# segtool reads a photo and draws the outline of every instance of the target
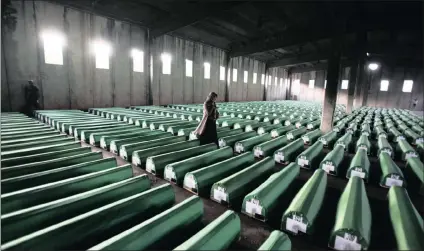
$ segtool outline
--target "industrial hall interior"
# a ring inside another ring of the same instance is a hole
[[[10,251],[89,250],[424,250],[424,1],[392,1],[199,0],[1,0],[1,9],[0,224],[1,233],[0,249]]]

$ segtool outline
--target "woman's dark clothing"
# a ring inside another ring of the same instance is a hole
[[[202,134],[200,135],[199,136],[200,144],[202,145],[212,143],[216,143],[214,144],[218,145],[218,139],[217,132],[216,121],[208,118],[206,122],[205,128]]]

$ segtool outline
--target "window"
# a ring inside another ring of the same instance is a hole
[[[413,81],[411,80],[404,80],[403,89],[402,87],[402,92],[411,92],[412,90],[413,85]]]
[[[327,80],[325,80],[324,86],[324,90],[325,88],[326,90]]]
[[[308,86],[311,90],[312,89],[314,88],[315,80],[311,79],[312,80],[309,80]]]
[[[150,81],[153,82],[153,56],[150,56]]]
[[[257,82],[257,73],[253,73],[253,84],[256,84]]]
[[[278,85],[278,79],[279,78],[275,77],[274,82],[275,85]]]
[[[268,75],[268,83],[267,81],[268,85],[271,85],[272,80],[272,76],[270,75]]]
[[[295,81],[294,79],[293,88],[293,94],[295,95],[299,95],[300,91],[300,81],[301,80],[297,79]]]
[[[162,74],[167,74],[167,75],[171,74],[171,55],[167,53],[163,53],[161,54],[162,66]]]
[[[224,81],[225,79],[225,67],[221,66],[220,67],[220,80]]]
[[[229,84],[231,81],[231,72],[229,68],[227,70],[227,80]]]
[[[185,61],[186,65],[186,67],[185,71],[186,77],[192,77],[193,75],[193,61],[191,60],[186,59]]]
[[[233,69],[233,77],[232,78],[233,82],[236,82],[237,80],[237,69]]]
[[[46,64],[50,64],[63,65],[63,48],[65,41],[64,37],[62,34],[54,32],[44,32],[42,35],[43,42],[44,46],[44,52],[45,62]]]
[[[136,72],[143,72],[144,70],[144,52],[140,50],[136,49],[132,49],[131,54],[132,54],[133,62],[133,71]]]
[[[243,79],[244,83],[247,83],[248,81],[248,71],[244,71],[244,75]]]
[[[387,80],[381,80],[380,89],[380,91],[388,91],[389,81]]]
[[[341,90],[342,89],[348,89],[348,80],[342,80]]]
[[[289,79],[285,79],[285,86],[287,90],[289,87]]]
[[[96,63],[96,68],[101,69],[109,69],[109,59],[111,51],[111,47],[108,42],[103,41],[99,40],[93,43],[94,51],[95,51]]]
[[[283,78],[280,78],[280,87],[284,86],[283,85]]]
[[[265,83],[265,74],[262,74],[261,77],[261,84],[264,85]]]
[[[204,64],[204,78],[206,79],[210,79],[210,63],[206,62]]]

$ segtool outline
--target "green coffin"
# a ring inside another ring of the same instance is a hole
[[[417,157],[412,157],[407,159],[406,169],[409,176],[406,177],[410,177],[409,181],[415,182],[416,186],[419,190],[420,195],[424,195],[424,165],[422,161]],[[415,184],[411,184],[411,185],[415,185]]]
[[[102,136],[100,139],[100,147],[107,150],[110,150],[110,146],[112,141],[117,141],[115,144],[114,149],[115,147],[115,154],[121,145],[127,142],[136,142],[141,138],[149,137],[153,139],[154,139],[153,135],[158,135],[157,138],[170,137],[168,136],[172,136],[168,133],[160,131],[148,131],[146,132],[130,132],[132,133],[123,132],[122,134],[111,136]],[[122,142],[117,140],[123,140]]]
[[[274,230],[261,246],[259,247],[258,251],[262,251],[281,250],[288,250],[286,251],[292,250],[292,245],[290,240],[287,234],[277,230]]]
[[[327,133],[321,137],[320,136],[319,141],[321,141],[323,143],[324,147],[331,147],[333,142],[335,142],[335,141],[337,137],[337,132],[333,130]]]
[[[59,135],[59,132],[56,131],[50,128],[45,128],[47,129],[33,131],[33,132],[18,134],[8,135],[10,136],[1,135],[1,139],[2,141],[11,140],[26,140],[27,138],[34,137],[41,137],[48,136]]]
[[[311,130],[319,127],[321,123],[321,120],[314,120],[316,121],[309,122],[306,127],[307,127],[308,130]]]
[[[245,121],[236,122],[233,127],[234,129],[238,129],[240,128],[244,129],[247,127],[245,126],[256,124],[260,122],[253,120],[243,120]]]
[[[329,247],[338,250],[367,250],[370,244],[371,228],[372,217],[371,216],[371,210],[367,196],[363,180],[359,177],[351,177],[342,194],[338,203],[335,224],[332,229],[329,241]]]
[[[303,168],[310,169],[317,169],[319,164],[317,162],[323,150],[323,146],[322,142],[318,141],[317,142],[298,155],[295,162],[301,167]]]
[[[12,151],[7,151],[1,152],[1,159],[6,159],[11,158],[20,157],[37,154],[55,151],[70,149],[82,147],[80,142],[69,142],[67,143],[53,144],[48,146],[36,147]]]
[[[239,141],[256,136],[258,134],[254,131],[249,131],[251,132],[246,132],[229,136],[223,137],[218,139],[219,147],[224,147],[229,146],[233,147],[236,142]]]
[[[170,207],[174,203],[175,197],[172,187],[168,184],[161,186],[114,202],[61,222],[54,225],[6,243],[1,246],[2,250],[60,250],[85,249],[96,250],[89,247],[100,240],[104,240],[122,232],[122,225],[133,226],[139,222],[146,219]],[[111,216],[113,214],[113,218],[109,220],[104,220]]]
[[[21,209],[27,208],[33,206],[62,198],[86,191],[126,179],[132,177],[132,170],[131,165],[125,165],[119,167],[111,168],[104,170],[58,181],[9,193],[1,195],[2,207],[1,206],[2,214],[7,213]]]
[[[376,126],[374,127],[375,135],[375,139],[379,139],[377,138],[381,135],[383,135],[387,137],[387,134],[384,129],[383,126],[379,125],[381,126]]]
[[[385,136],[380,135],[378,138],[377,145],[378,149],[377,156],[379,156],[381,152],[386,152],[390,157],[394,158],[394,152],[392,147],[389,142]]]
[[[287,133],[287,137],[289,141],[290,141],[300,138],[303,134],[307,133],[307,131],[306,127],[299,127],[299,128],[292,130],[288,132]]]
[[[124,130],[120,129],[116,129],[112,131],[106,132],[101,132],[91,133],[89,136],[89,142],[91,145],[100,146],[100,144],[102,137],[107,136],[119,136],[124,134],[128,134],[132,133],[134,135],[140,135],[138,136],[146,135],[150,135],[148,134],[152,132],[148,129],[143,129],[135,127],[131,129],[129,128]]]
[[[368,158],[367,151],[364,149],[358,149],[358,150],[352,159],[350,163],[349,167],[347,171],[346,176],[349,180],[350,177],[356,176],[364,179],[366,183],[367,182],[369,178],[370,166],[370,162]]]
[[[250,124],[245,126],[245,132],[253,131],[253,130],[257,131],[259,127],[262,127],[272,125],[268,122],[260,122],[258,123]]]
[[[258,145],[256,145],[253,149],[254,156],[259,158],[262,157],[267,156],[271,156],[276,150],[282,147],[288,143],[288,139],[285,135],[283,136],[277,137],[269,141],[267,141]]]
[[[290,126],[285,126],[281,127],[271,130],[271,135],[273,138],[284,135],[288,132],[293,130],[296,129],[294,125],[288,125]]]
[[[327,183],[327,174],[321,169],[317,169],[311,177],[299,191],[296,195],[287,209],[282,216],[281,229],[292,234],[298,234],[299,231],[304,233],[311,234],[314,228],[314,222],[319,212],[323,202]]]
[[[217,182],[212,185],[210,197],[213,200],[219,203],[230,206],[239,206],[235,204],[241,202],[245,196],[249,193],[251,187],[256,187],[262,182],[272,173],[274,166],[274,162],[271,157],[267,157],[262,160]]]
[[[392,138],[392,141],[396,143],[401,139],[405,139],[405,138],[402,133],[399,132],[395,127],[391,127],[390,129],[389,127],[389,134]]]
[[[200,145],[200,141],[198,140],[193,140],[191,141],[186,141],[173,143],[154,147],[136,151],[133,152],[132,157],[132,163],[135,165],[144,167],[144,163],[145,164],[148,157],[166,153],[185,149],[198,146]]]
[[[253,137],[236,142],[234,146],[234,152],[241,153],[243,152],[250,151],[254,148],[253,147],[264,142],[268,141],[272,139],[271,135],[268,133],[266,134],[264,134]]]
[[[282,128],[282,125],[280,124],[272,124],[274,125],[270,125],[262,126],[258,127],[257,132],[259,135],[270,132],[275,129]]]
[[[109,143],[109,148],[110,152],[117,154],[119,154],[119,151],[122,145],[128,144],[137,143],[145,141],[158,139],[171,137],[172,135],[169,133],[165,132],[161,132],[157,134],[152,134],[147,132],[144,135],[135,137],[122,136],[124,138],[121,138],[121,136],[116,136],[118,138],[114,139],[113,138],[115,137],[107,138],[107,140],[105,136],[105,144],[107,145],[108,141]]]
[[[42,147],[51,145],[56,144],[72,142],[76,141],[72,138],[70,138],[57,135],[59,136],[49,139],[39,140],[32,142],[24,143],[20,143],[11,145],[3,146],[1,147],[1,151],[4,152],[14,151],[26,149],[36,147]]]
[[[202,168],[192,171],[186,173],[184,177],[183,187],[188,190],[196,194],[204,195],[210,193],[211,188],[214,183],[231,175],[249,166],[254,163],[254,158],[250,151],[242,154]]]
[[[303,140],[305,145],[310,145],[314,143],[322,134],[321,130],[320,129],[316,129],[316,130],[311,131],[301,136],[302,140]]]
[[[358,149],[364,149],[366,150],[368,155],[370,155],[371,149],[371,144],[369,140],[368,136],[364,135],[361,135],[358,140],[356,144],[355,152],[356,151],[358,151]]]
[[[322,161],[319,166],[319,168],[332,175],[338,175],[338,170],[344,158],[344,156],[345,150],[343,146],[339,145],[338,145],[334,147],[334,149],[327,154]]]
[[[189,125],[193,126],[199,124],[196,122],[191,122],[179,120],[178,122],[176,121],[167,121],[155,123],[150,124],[150,129],[153,130],[157,129],[163,131],[167,131],[170,127],[175,126],[185,125]]]
[[[221,127],[217,128],[217,134],[218,138],[229,136],[242,133],[244,131],[241,129],[231,129],[228,127]],[[196,140],[198,139],[198,135],[195,134],[193,129],[190,133],[189,138],[189,140]]]
[[[203,145],[185,149],[186,150],[181,150],[157,155],[148,157],[146,161],[146,171],[159,176],[163,175],[166,165],[175,162],[201,154],[209,152],[217,149],[216,144],[212,143],[211,144]]]
[[[406,186],[406,182],[402,172],[400,169],[392,159],[386,152],[383,152],[379,154],[379,161],[382,173],[381,175],[380,182],[380,186],[388,188],[392,186],[399,186],[404,187]]]
[[[290,185],[296,178],[299,174],[300,170],[299,165],[294,163],[290,163],[287,167],[278,172],[273,174],[264,182],[258,187],[244,197],[242,207],[242,213],[262,221],[267,221],[270,213],[280,201],[281,197]]]
[[[81,162],[78,164],[68,165],[50,170],[43,171],[1,180],[1,187],[3,192],[7,193],[28,188],[37,186],[61,180],[69,178],[75,177],[94,172],[103,170],[117,166],[115,158],[109,158],[105,159],[97,158],[99,159],[86,162]]]
[[[231,210],[227,210],[227,211],[217,218],[196,234],[173,250],[226,250],[232,243],[238,239],[241,231],[241,225],[240,220],[237,214]]]
[[[75,139],[80,140],[82,140],[82,132],[87,131],[87,134],[103,131],[107,131],[119,129],[125,130],[129,128],[133,128],[133,126],[127,125],[121,123],[119,124],[107,124],[96,126],[92,126],[76,127],[72,130],[74,130],[72,135],[73,135]],[[89,136],[85,137],[87,138],[84,137],[84,140],[89,138]]]
[[[304,147],[303,141],[302,139],[298,139],[294,141],[279,149],[274,152],[274,158],[275,162],[283,164],[285,164],[291,161],[294,161],[296,156],[303,151]]]
[[[397,143],[396,151],[398,156],[404,161],[411,157],[417,157],[418,155],[414,148],[404,139],[399,139]]]
[[[352,133],[348,132],[346,132],[343,136],[338,139],[335,144],[336,146],[340,145],[341,146],[346,150],[344,151],[349,151],[351,143],[353,138]]]
[[[166,131],[171,133],[175,135],[177,134],[180,129],[189,128],[190,128],[194,127],[198,125],[198,122],[187,122],[184,124],[176,125],[172,125],[169,127],[168,127]]]
[[[2,232],[2,243],[4,243],[17,238],[58,223],[97,208],[113,202],[133,195],[145,191],[150,188],[150,181],[147,175],[140,175],[135,177],[94,189],[68,197],[38,205],[22,210],[15,211],[1,216]]]
[[[423,224],[424,226],[423,218],[414,206],[411,201],[406,190],[404,188],[395,186],[390,188],[388,193],[389,207],[390,218],[393,228],[398,250],[424,250],[424,231]]]
[[[21,144],[35,143],[36,144],[42,142],[46,140],[52,140],[64,138],[64,136],[56,133],[56,134],[47,135],[43,136],[39,136],[29,137],[17,139],[1,140],[1,144],[2,148],[11,145],[15,145],[19,146]]]
[[[87,129],[81,130],[79,134],[76,138],[84,142],[90,142],[90,135],[96,133],[107,133],[111,132],[114,133],[119,132],[126,131],[130,132],[135,129],[141,130],[143,130],[134,126],[126,125],[122,125],[124,126],[116,126],[108,128],[96,129]],[[147,132],[147,129],[143,129],[146,130]]]
[[[194,127],[182,128],[178,130],[177,134],[175,135],[182,136],[186,136],[190,137],[190,133],[194,131],[197,127],[197,126]],[[196,138],[197,140],[197,137]]]
[[[80,147],[82,148],[77,148],[55,151],[38,154],[31,155],[20,157],[16,157],[4,159],[2,159],[1,163],[1,167],[3,168],[13,166],[21,165],[30,163],[50,160],[58,158],[66,157],[80,154],[84,153],[91,152],[91,147]]]
[[[184,201],[141,223],[88,249],[91,250],[148,250],[150,246],[160,241],[166,241],[165,237],[172,232],[184,231],[184,229],[197,224],[201,219],[203,215],[203,204],[201,199],[196,196],[192,196]]]
[[[219,149],[206,153],[196,156],[185,159],[178,162],[171,163],[166,166],[164,170],[164,178],[169,181],[173,182],[179,185],[183,185],[184,177],[186,173],[212,164],[218,162],[222,161],[229,158],[233,156],[233,152],[231,147],[225,147],[220,149]]]

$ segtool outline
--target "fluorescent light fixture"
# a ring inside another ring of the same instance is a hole
[[[206,79],[210,79],[210,63],[206,62],[204,64],[204,78]]]
[[[171,62],[172,58],[170,54],[168,53],[163,53],[161,54],[162,66],[162,74],[167,74],[167,75],[171,74]]]
[[[312,89],[314,88],[315,80],[311,79],[312,80],[309,80],[308,86],[311,90]]]
[[[244,71],[244,79],[243,77],[244,83],[246,83],[248,82],[248,71]]]
[[[63,48],[65,45],[65,38],[63,34],[59,32],[55,31],[44,31],[41,35],[43,41],[44,49],[44,53],[45,63],[48,64],[63,65]]]
[[[347,80],[342,80],[342,81],[341,89],[348,89],[348,85],[349,81]]]
[[[387,80],[381,80],[380,87],[380,91],[388,91],[389,81]]]
[[[412,92],[413,82],[413,80],[404,80],[402,91],[403,92]]]
[[[224,66],[220,66],[220,80],[223,81],[225,80],[225,67]]]
[[[233,68],[233,77],[232,78],[233,82],[237,82],[237,69]]]
[[[133,59],[133,71],[136,72],[143,72],[144,70],[144,52],[135,48],[131,50],[131,54]]]
[[[186,77],[192,77],[193,75],[193,61],[191,60],[186,59],[185,61],[186,65]]]
[[[376,63],[370,63],[368,66],[369,69],[373,71],[377,70],[379,67],[380,66]]]
[[[96,68],[101,69],[109,69],[109,57],[112,51],[111,45],[107,42],[102,40],[95,40],[97,41],[93,41],[92,46],[96,59]]]
[[[253,84],[256,84],[257,82],[257,73],[254,72],[253,75]]]

